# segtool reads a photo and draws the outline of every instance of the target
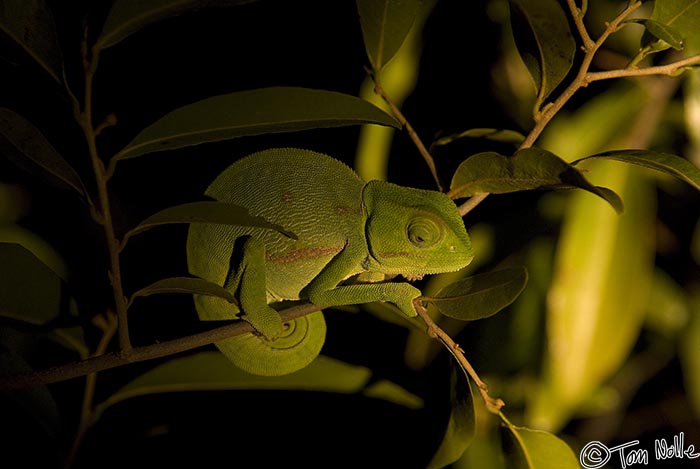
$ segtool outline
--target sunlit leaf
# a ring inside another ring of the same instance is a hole
[[[354,96],[336,92],[294,87],[270,87],[211,97],[179,108],[167,114],[141,132],[123,149],[115,156],[115,160],[140,156],[151,152],[176,149],[188,146],[246,136],[371,123],[399,128],[399,124],[394,118],[370,103]]]
[[[527,282],[527,271],[523,268],[513,268],[494,271],[475,275],[455,282],[443,288],[436,295],[422,298],[426,302],[432,304],[444,315],[461,320],[475,320],[491,316],[512,303],[523,290]]]
[[[489,140],[517,145],[519,145],[526,138],[519,132],[506,129],[480,128],[473,128],[459,133],[446,136],[437,140],[432,144],[435,146],[439,146],[449,144],[456,140],[464,138],[483,138]]]
[[[107,408],[126,399],[149,394],[172,392],[215,390],[249,390],[254,389],[312,391],[352,394],[362,392],[369,382],[372,373],[368,368],[348,364],[323,355],[319,356],[308,366],[296,372],[286,375],[269,377],[249,374],[236,367],[220,352],[207,351],[180,358],[175,358],[146,372],[127,384],[97,406],[96,412],[98,416]],[[378,393],[374,397],[384,399],[388,397],[393,403],[395,394]]]
[[[157,281],[150,285],[139,290],[132,294],[129,304],[137,297],[144,297],[156,294],[176,293],[197,294],[218,297],[230,302],[234,302],[235,298],[228,290],[212,282],[200,278],[190,277],[174,277],[164,279]]]
[[[441,443],[427,468],[442,468],[458,460],[471,443],[476,431],[476,419],[472,394],[467,373],[453,363],[451,379],[450,394],[452,406],[446,430]]]
[[[592,193],[604,199],[618,212],[622,211],[622,202],[614,192],[593,185],[576,169],[552,153],[538,148],[528,148],[517,151],[511,158],[494,152],[483,152],[471,156],[460,164],[453,177],[448,195],[453,199],[471,196],[481,193],[505,193],[536,189],[550,189],[579,188]]]
[[[517,48],[533,79],[538,90],[537,95],[536,110],[544,101],[565,78],[571,67],[576,49],[576,44],[570,30],[567,16],[557,0],[510,0],[511,10],[511,21]]]
[[[254,0],[151,0],[147,1],[137,0],[115,0],[104,24],[101,34],[94,47],[104,49],[116,44],[135,32],[153,23],[188,11],[206,8],[245,4]]]
[[[691,316],[687,292],[666,273],[662,270],[657,268],[654,272],[650,292],[645,323],[644,327],[668,338],[675,338],[679,332],[686,328]]]
[[[589,156],[578,160],[571,164],[576,165],[583,161],[600,158],[620,161],[645,167],[664,172],[680,179],[690,184],[700,191],[700,169],[691,163],[686,159],[676,155],[648,150],[614,150]]]
[[[560,114],[548,125],[538,143],[542,147],[552,152],[569,163],[583,156],[599,153],[606,150],[629,147],[630,144],[620,140],[629,134],[644,106],[649,101],[649,93],[643,88],[627,80],[623,81],[612,81],[608,90],[589,98],[572,114]]]
[[[48,72],[53,79],[60,82],[62,75],[62,57],[56,33],[55,24],[50,10],[44,0],[4,0],[0,6],[0,31],[4,32],[7,36],[44,69]]]
[[[581,193],[574,194],[570,200],[556,252],[553,280],[548,293],[547,327],[548,345],[543,382],[538,396],[529,408],[531,426],[554,431],[566,423],[572,412],[585,401],[624,363],[637,339],[645,317],[653,270],[654,248],[655,193],[652,182],[635,167],[597,160],[592,170],[596,182],[602,182],[619,191],[626,200],[626,213],[618,215],[610,211],[596,199]]]
[[[356,0],[366,51],[374,71],[378,72],[395,55],[411,29],[420,6],[420,1],[416,0]]]
[[[665,0],[654,2],[654,9],[651,16],[651,20],[666,26],[674,31],[683,38],[689,49],[688,54],[692,54],[700,52],[700,28],[697,27],[700,22],[700,3],[696,0]]]
[[[506,425],[502,429],[503,444],[507,467],[515,469],[580,469],[578,458],[568,445],[554,435],[543,431],[510,425]]]
[[[21,167],[36,172],[39,167],[41,175],[59,187],[64,188],[68,187],[87,197],[85,188],[78,174],[73,168],[56,150],[36,127],[23,117],[8,108],[0,108],[0,152]]]
[[[250,215],[247,209],[234,204],[216,201],[198,201],[174,206],[162,210],[144,220],[138,225],[126,233],[122,245],[124,245],[130,237],[154,227],[166,224],[195,223],[210,223],[252,227],[275,230],[288,237],[296,239],[296,235],[280,226],[267,221],[262,217]]]

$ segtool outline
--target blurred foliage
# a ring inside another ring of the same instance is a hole
[[[380,83],[432,153],[442,181],[452,181],[454,198],[493,193],[464,217],[475,248],[475,261],[463,271],[420,281],[433,320],[461,345],[493,395],[506,400],[502,414],[487,412],[476,391],[442,345],[425,334],[425,324],[398,316],[389,304],[339,308],[326,315],[329,333],[320,358],[296,374],[272,378],[252,376],[237,369],[212,347],[44,386],[1,392],[3,462],[20,455],[26,466],[118,467],[247,460],[252,454],[267,465],[304,463],[309,466],[504,468],[578,467],[578,452],[593,439],[610,447],[637,439],[653,458],[654,440],[684,433],[687,444],[700,444],[700,110],[700,71],[683,69],[676,77],[645,76],[598,81],[580,89],[546,126],[533,148],[517,150],[548,108],[575,78],[584,53],[567,2],[522,0],[340,1],[217,0],[77,2],[3,0],[0,4],[0,334],[0,370],[5,375],[60,365],[118,348],[110,319],[114,304],[98,205],[100,183],[87,152],[95,150],[105,167],[127,298],[132,340],[136,346],[165,342],[204,330],[185,291],[229,297],[214,286],[187,279],[182,224],[198,220],[265,224],[246,213],[220,214],[219,208],[198,200],[209,181],[236,158],[271,146],[314,148],[355,166],[363,177],[434,189],[435,185],[419,153],[373,85]],[[643,3],[595,55],[592,71],[654,66],[689,57],[700,51],[697,2],[668,0]],[[629,3],[617,0],[588,1],[584,24],[594,40]],[[86,108],[95,131],[92,141],[84,135]],[[692,467],[697,461],[677,457],[674,467]],[[83,37],[91,47],[80,57]]]

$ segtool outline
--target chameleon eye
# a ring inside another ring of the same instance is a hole
[[[431,219],[424,217],[417,217],[410,221],[406,229],[406,235],[411,244],[418,248],[427,248],[433,246],[441,240],[442,236],[442,231],[438,225]]]

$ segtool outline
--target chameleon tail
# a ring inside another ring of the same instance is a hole
[[[284,324],[283,331],[273,339],[267,339],[259,333],[248,333],[215,343],[217,347],[238,367],[252,374],[267,376],[275,376],[288,374],[303,368],[316,358],[320,352],[325,340],[326,330],[326,323],[322,312],[318,311]]]

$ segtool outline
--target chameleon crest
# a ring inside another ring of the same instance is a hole
[[[384,279],[400,274],[410,280],[424,275],[458,270],[469,264],[473,256],[469,238],[455,204],[444,193],[403,187],[383,181],[364,182],[347,166],[329,156],[307,150],[269,149],[250,155],[232,164],[213,181],[205,193],[215,199],[244,207],[253,215],[260,216],[296,234],[298,239],[291,239],[275,231],[256,228],[208,224],[191,224],[186,248],[190,273],[221,285],[236,295],[238,307],[216,297],[195,296],[195,305],[201,320],[222,320],[240,317],[251,323],[256,331],[216,343],[217,347],[239,367],[254,374],[281,375],[303,368],[319,354],[325,339],[325,322],[320,311],[285,324],[271,304],[284,300],[306,299],[315,304],[326,307],[382,301],[393,303],[407,316],[416,316],[413,301],[422,293],[408,282],[389,282]]]

